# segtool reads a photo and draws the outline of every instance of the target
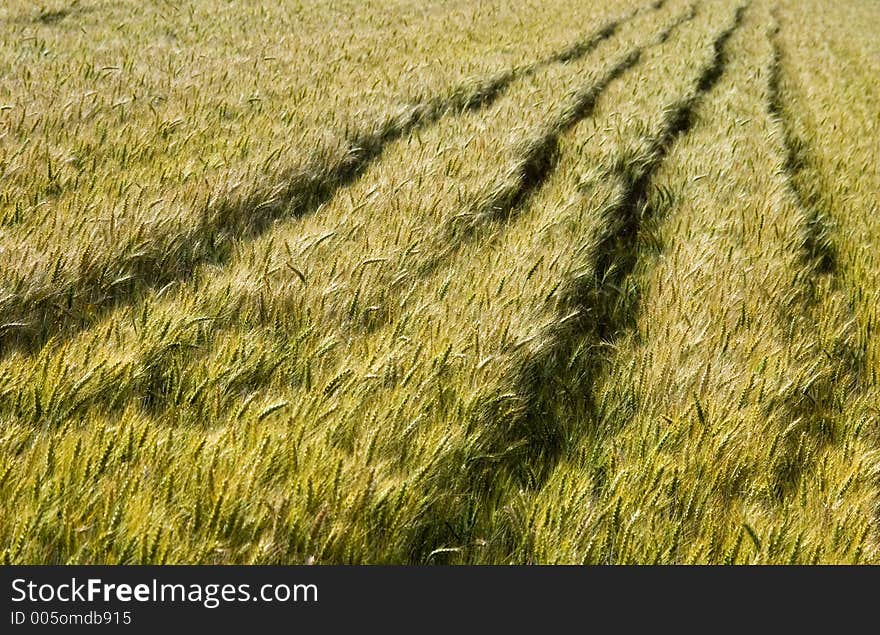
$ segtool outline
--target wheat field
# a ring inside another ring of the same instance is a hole
[[[880,563],[880,109],[880,4],[856,0],[274,0],[256,3],[233,0],[7,0],[0,10],[0,557],[4,564],[182,564]]]

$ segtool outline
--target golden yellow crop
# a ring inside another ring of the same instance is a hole
[[[855,1],[731,0],[453,2],[280,0],[273,3],[58,0],[39,6],[16,0],[0,8],[0,551],[5,563],[686,563],[877,562],[875,520],[880,471],[877,312],[880,305],[876,156],[880,150],[875,81],[880,10]]]

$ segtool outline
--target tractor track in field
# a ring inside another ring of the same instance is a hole
[[[795,204],[802,214],[802,247],[800,256],[805,270],[804,278],[798,281],[804,289],[805,304],[812,305],[820,303],[816,281],[823,278],[829,281],[831,291],[840,289],[839,253],[835,240],[836,227],[828,211],[832,206],[828,196],[822,189],[821,178],[810,178],[809,171],[819,172],[807,143],[800,137],[792,123],[792,113],[786,103],[791,101],[785,95],[783,76],[785,63],[783,51],[779,39],[781,29],[777,4],[771,12],[773,22],[768,33],[773,51],[768,88],[768,98],[767,110],[778,126],[780,133],[784,165],[784,177]],[[861,377],[866,370],[864,353],[852,345],[835,352],[842,369],[854,377]],[[855,318],[855,307],[847,306],[847,318]]]
[[[774,22],[770,29],[770,36],[773,49],[773,57],[769,82],[769,96],[768,111],[778,123],[781,130],[784,150],[784,167],[789,188],[797,204],[805,215],[803,247],[803,261],[810,269],[820,274],[835,274],[837,267],[837,250],[833,242],[831,221],[824,207],[822,193],[815,189],[810,190],[803,186],[805,179],[804,170],[810,161],[805,142],[798,137],[791,124],[783,102],[781,83],[782,65],[782,53],[778,39],[780,28],[776,9],[772,13]]]
[[[638,236],[643,222],[656,214],[647,204],[653,177],[675,142],[692,130],[695,110],[722,77],[727,63],[726,45],[731,36],[741,27],[748,3],[735,9],[731,23],[713,39],[713,56],[696,79],[694,93],[675,103],[668,111],[661,131],[651,142],[649,151],[634,171],[608,170],[608,178],[622,182],[620,197],[606,212],[608,220],[593,265],[595,277],[566,280],[559,309],[560,319],[544,334],[535,338],[542,346],[512,361],[509,372],[502,385],[483,401],[471,428],[487,435],[478,444],[489,458],[482,462],[476,461],[466,467],[469,477],[467,481],[491,492],[494,483],[511,477],[520,488],[535,489],[541,486],[561,458],[570,430],[553,416],[554,402],[560,398],[557,378],[564,374],[574,352],[585,340],[596,345],[611,344],[631,326],[637,307],[621,298],[621,289],[639,261]],[[413,554],[437,553],[425,548],[427,542],[432,548],[459,541],[475,511],[467,507],[459,517],[444,519],[441,525],[427,530],[413,546]],[[579,394],[566,397],[584,400],[587,411],[595,411],[590,392],[603,367],[602,359],[589,359]],[[481,490],[474,495],[475,500],[494,500]]]
[[[804,274],[794,281],[800,290],[799,299],[803,314],[818,322],[823,317],[838,329],[833,335],[833,351],[823,350],[830,373],[787,405],[793,420],[802,419],[808,432],[818,445],[831,441],[831,421],[842,410],[836,395],[841,386],[848,386],[852,395],[858,394],[867,372],[866,350],[860,347],[855,333],[856,311],[840,292],[842,283],[838,263],[838,251],[834,239],[836,229],[828,211],[831,207],[820,178],[810,178],[809,171],[818,171],[807,144],[795,130],[785,94],[783,75],[785,63],[779,35],[782,27],[778,15],[778,4],[773,7],[768,35],[772,48],[767,109],[779,132],[785,182],[796,207],[801,214],[802,243],[799,255]],[[778,471],[776,478],[780,495],[810,467],[799,455],[801,443],[798,439],[785,437],[790,458]],[[790,315],[791,320],[801,319],[803,315]]]
[[[513,219],[529,200],[544,184],[556,168],[559,142],[562,136],[581,121],[591,116],[597,101],[611,83],[637,64],[645,50],[664,43],[676,29],[693,20],[696,14],[696,3],[691,6],[656,35],[653,40],[622,55],[598,80],[576,92],[559,117],[539,134],[524,142],[520,158],[512,167],[501,185],[493,184],[491,189],[477,197],[469,212],[459,214],[440,227],[430,246],[423,249],[427,256],[416,266],[416,277],[423,278],[429,276],[446,263],[452,255],[468,243],[478,239],[486,229]],[[371,322],[370,329],[377,325]]]
[[[694,4],[671,24],[660,32],[653,41],[622,56],[598,81],[578,92],[561,117],[545,132],[527,144],[521,160],[513,169],[509,185],[484,197],[486,200],[475,213],[466,217],[455,219],[445,231],[443,242],[459,242],[477,232],[478,228],[491,222],[506,222],[541,187],[556,167],[558,155],[557,151],[560,138],[582,120],[591,116],[597,101],[608,86],[625,72],[635,66],[647,48],[661,44],[666,41],[673,31],[693,19],[697,10]]]
[[[33,293],[8,290],[0,302],[0,358],[12,350],[31,352],[39,349],[51,338],[67,337],[90,326],[114,306],[137,301],[143,292],[190,279],[198,266],[205,264],[224,264],[232,258],[235,244],[261,236],[278,220],[304,216],[314,212],[341,190],[355,181],[378,159],[389,144],[418,130],[433,125],[449,112],[477,111],[490,105],[515,81],[553,64],[570,62],[582,57],[613,36],[621,26],[643,12],[661,9],[665,0],[660,0],[608,21],[581,40],[547,57],[524,67],[510,69],[480,81],[462,84],[449,93],[406,108],[399,114],[378,123],[369,131],[352,136],[343,157],[321,157],[309,165],[282,174],[273,185],[256,189],[242,196],[233,196],[209,203],[204,213],[194,225],[184,226],[172,223],[163,230],[143,240],[132,240],[105,260],[93,255],[79,263],[78,271],[66,276],[57,266],[49,287]],[[149,246],[165,248],[150,251]]]
[[[797,123],[798,103],[808,101],[803,80],[792,69],[796,62],[788,57],[782,30],[792,27],[790,15],[783,24],[779,2],[772,11],[774,23],[771,33],[774,55],[770,111],[779,121],[786,150],[785,172],[792,192],[803,210],[805,218],[805,233],[803,256],[809,277],[808,302],[819,304],[814,280],[825,278],[831,289],[849,297],[845,306],[850,324],[860,324],[857,296],[862,292],[853,287],[851,265],[841,265],[838,259],[841,254],[834,242],[835,238],[844,240],[838,232],[837,220],[832,217],[831,210],[841,207],[828,187],[830,177],[816,155],[818,141],[809,142],[802,134]],[[828,356],[829,361],[836,362],[846,380],[850,382],[846,405],[840,403],[834,404],[838,412],[851,419],[860,418],[874,427],[880,419],[880,410],[872,403],[873,387],[877,387],[877,377],[870,360],[871,321],[866,325],[853,326],[857,332],[854,338]],[[871,539],[875,546],[880,542],[880,476],[871,476],[874,488]],[[813,402],[809,404],[814,410],[826,404]],[[843,261],[848,261],[848,255],[844,254]]]
[[[560,294],[563,299],[560,315],[577,314],[574,318],[566,320],[541,339],[547,343],[541,350],[523,360],[515,371],[512,382],[527,404],[525,427],[529,437],[536,438],[539,452],[555,458],[563,441],[558,425],[548,427],[543,413],[549,411],[548,405],[540,402],[529,403],[531,395],[541,395],[541,389],[567,362],[577,343],[586,339],[595,342],[613,343],[632,323],[637,308],[621,297],[624,281],[632,274],[639,259],[638,239],[640,230],[645,221],[656,217],[656,211],[649,206],[648,197],[653,177],[675,142],[690,131],[694,123],[693,116],[697,107],[722,76],[726,64],[725,45],[734,32],[740,27],[745,10],[744,6],[736,10],[732,24],[717,36],[713,44],[715,56],[699,77],[694,94],[676,103],[667,113],[662,131],[652,141],[649,150],[634,170],[625,172],[609,170],[608,178],[622,181],[623,185],[618,202],[606,213],[608,219],[604,234],[600,239],[593,268],[596,276],[592,279],[578,278],[567,281]],[[599,369],[595,368],[588,376],[584,394],[589,393]],[[556,426],[556,435],[546,435]]]

